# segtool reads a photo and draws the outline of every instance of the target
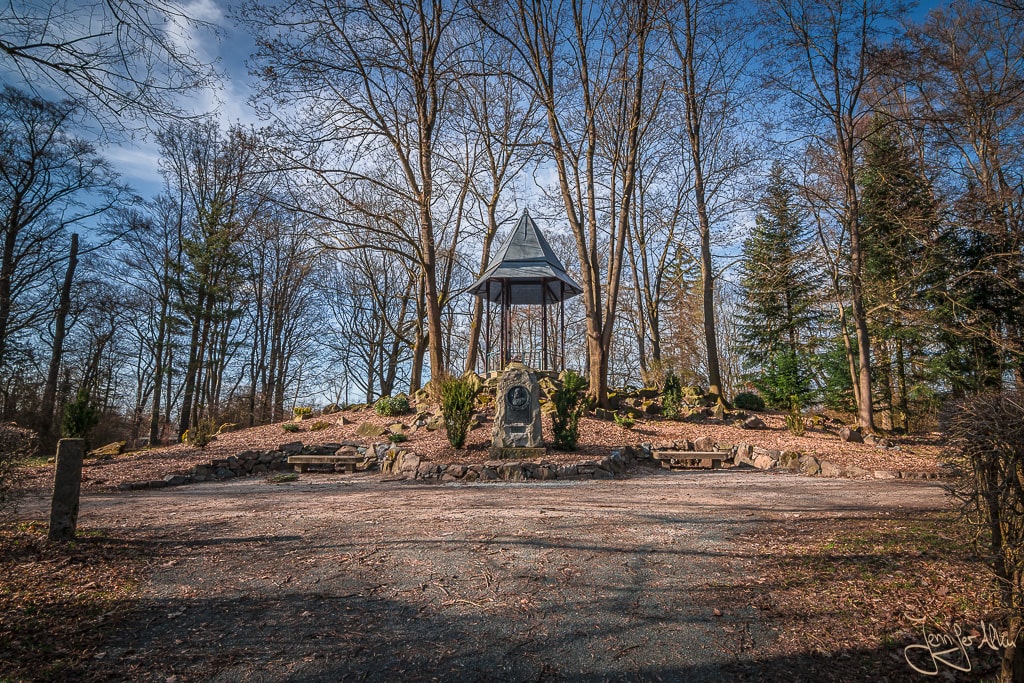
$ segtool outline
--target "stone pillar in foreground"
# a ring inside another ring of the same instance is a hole
[[[84,451],[84,439],[62,439],[58,442],[55,473],[48,538],[52,541],[71,541],[75,535],[79,510],[81,480]]]

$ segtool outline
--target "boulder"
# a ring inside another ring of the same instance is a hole
[[[759,416],[751,416],[742,422],[741,428],[751,430],[759,430],[768,429],[766,424]]]
[[[801,453],[793,451],[788,451],[781,454],[783,455],[778,459],[778,466],[784,469],[794,470],[800,467]]]
[[[752,462],[753,466],[759,469],[771,469],[776,467],[778,461],[766,453],[762,452],[755,455]]]
[[[700,437],[694,440],[693,445],[693,450],[707,452],[714,450],[715,442],[712,437],[704,436],[705,437]]]
[[[277,450],[290,455],[296,455],[301,453],[303,449],[303,445],[301,441],[296,441],[287,443],[278,446]],[[229,456],[229,463],[231,459]]]
[[[99,458],[106,457],[114,457],[122,454],[127,443],[126,441],[115,442],[109,443],[99,448],[91,450],[87,453],[87,457]]]
[[[362,437],[379,437],[385,433],[385,428],[370,422],[363,422],[356,430],[356,434]]]
[[[864,438],[858,428],[843,427],[839,432],[839,436],[844,442],[853,443],[864,443]]]
[[[820,460],[820,473],[822,477],[836,478],[841,477],[843,473],[840,467],[832,462],[827,460]]]
[[[804,454],[799,457],[799,470],[805,474],[813,476],[821,473],[821,465],[817,458],[812,455]]]

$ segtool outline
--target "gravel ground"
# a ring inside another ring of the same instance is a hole
[[[674,680],[798,680],[800,663],[776,658],[778,631],[758,610],[757,552],[750,539],[788,519],[881,519],[895,509],[910,514],[944,508],[942,487],[929,482],[834,480],[755,472],[645,474],[623,481],[438,486],[407,482],[383,482],[373,474],[345,476],[305,474],[296,482],[277,484],[256,478],[132,493],[88,493],[82,499],[80,525],[139,545],[155,559],[127,623],[110,635],[107,648],[95,654],[94,678],[110,680],[181,681]],[[22,514],[40,516],[46,502],[37,497]]]

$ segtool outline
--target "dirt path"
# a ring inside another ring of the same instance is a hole
[[[812,518],[879,518],[898,508],[909,514],[945,506],[943,490],[933,483],[839,480],[748,472],[643,475],[626,481],[440,486],[381,481],[375,476],[304,475],[299,482],[279,484],[253,479],[129,493],[88,495],[82,500],[80,524],[139,540],[156,559],[133,619],[100,656],[104,674],[114,679],[171,681],[512,680],[734,680],[752,672],[777,635],[756,609],[757,557],[743,538],[782,521]]]

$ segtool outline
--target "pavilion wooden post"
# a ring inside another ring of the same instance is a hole
[[[559,324],[560,330],[560,355],[559,372],[564,371],[566,359],[565,356],[565,318],[564,289],[565,287],[564,282],[560,282],[560,320]]]
[[[491,325],[491,309],[492,303],[489,294],[489,284],[488,291],[485,297],[485,350],[483,368],[485,377],[490,372],[491,356],[492,351],[491,346],[491,336],[492,332]]]
[[[544,370],[549,370],[548,357],[548,337],[547,300],[546,296],[547,292],[547,280],[542,280],[541,285],[542,326],[542,335],[541,345],[542,349],[541,358],[541,362]]]

